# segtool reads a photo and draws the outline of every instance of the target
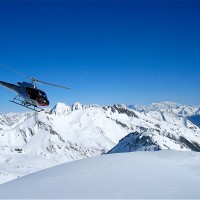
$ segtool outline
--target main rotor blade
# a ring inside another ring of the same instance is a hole
[[[33,78],[33,81],[45,84],[53,86],[58,87],[65,89],[67,89],[71,90],[72,89],[64,86],[62,86],[55,84],[46,82],[38,80]]]
[[[38,79],[31,77],[20,72],[19,72],[16,70],[12,68],[2,64],[0,64],[0,66],[9,70],[19,75],[29,79],[33,82],[31,83],[34,84],[34,82],[41,83],[53,86],[58,87],[65,89],[67,89],[71,90],[72,89],[64,86],[62,86],[46,82],[38,80]]]
[[[28,76],[22,73],[17,71],[18,70],[15,70],[12,68],[2,64],[0,64],[0,66],[13,72],[21,76],[28,78]]]

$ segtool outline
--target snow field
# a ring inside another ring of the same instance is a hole
[[[95,199],[100,198],[106,199],[111,198],[122,198],[162,199],[166,198],[171,199],[185,198],[189,199],[194,198],[200,198],[200,192],[199,188],[200,182],[200,153],[190,152],[181,152],[177,151],[163,150],[164,151],[150,152],[138,152],[104,155],[95,157],[72,162],[31,174],[0,186],[0,198],[8,198],[23,199],[38,198],[43,199],[47,198],[52,199],[81,198],[91,198]]]

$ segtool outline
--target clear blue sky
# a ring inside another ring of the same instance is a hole
[[[47,81],[71,87],[73,91],[68,91],[43,85],[38,87],[47,93],[52,107],[57,102],[64,102],[70,105],[78,101],[85,104],[94,104],[107,105],[116,103],[145,104],[162,101],[174,101],[180,103],[194,105],[200,104],[200,1],[56,1],[35,1],[29,2],[21,1],[0,1],[0,63],[12,67],[25,74]],[[22,111],[22,109],[8,102],[15,94],[0,87],[1,102],[0,112]],[[16,83],[25,79],[0,67],[0,80]]]

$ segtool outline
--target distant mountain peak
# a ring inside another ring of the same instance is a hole
[[[70,111],[71,113],[71,107],[66,105],[67,104],[58,102],[51,110],[50,112],[51,114],[64,115],[69,114]]]
[[[85,106],[79,102],[77,102],[73,104],[72,107],[72,111],[79,110],[84,110],[86,106]]]
[[[166,112],[175,115],[177,115],[185,117],[193,115],[200,114],[200,107],[196,106],[189,106],[180,104],[175,102],[165,101],[164,102],[154,103],[153,103],[149,105],[129,105],[128,107],[132,109],[137,111],[146,113],[153,112]]]

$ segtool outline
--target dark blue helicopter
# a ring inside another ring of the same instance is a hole
[[[40,83],[47,84],[53,86],[62,88],[67,89],[71,89],[67,87],[54,84],[38,80],[38,79],[27,76],[9,67],[4,65],[0,65],[1,66],[10,70],[18,74],[22,75],[31,80],[31,83],[25,82],[19,82],[17,83],[18,85],[13,84],[2,81],[0,81],[0,85],[6,87],[6,88],[11,90],[16,93],[17,93],[17,95],[11,102],[22,106],[35,111],[39,112],[45,109],[41,108],[42,107],[47,106],[49,105],[49,101],[45,92],[37,88],[34,84],[35,82]]]

